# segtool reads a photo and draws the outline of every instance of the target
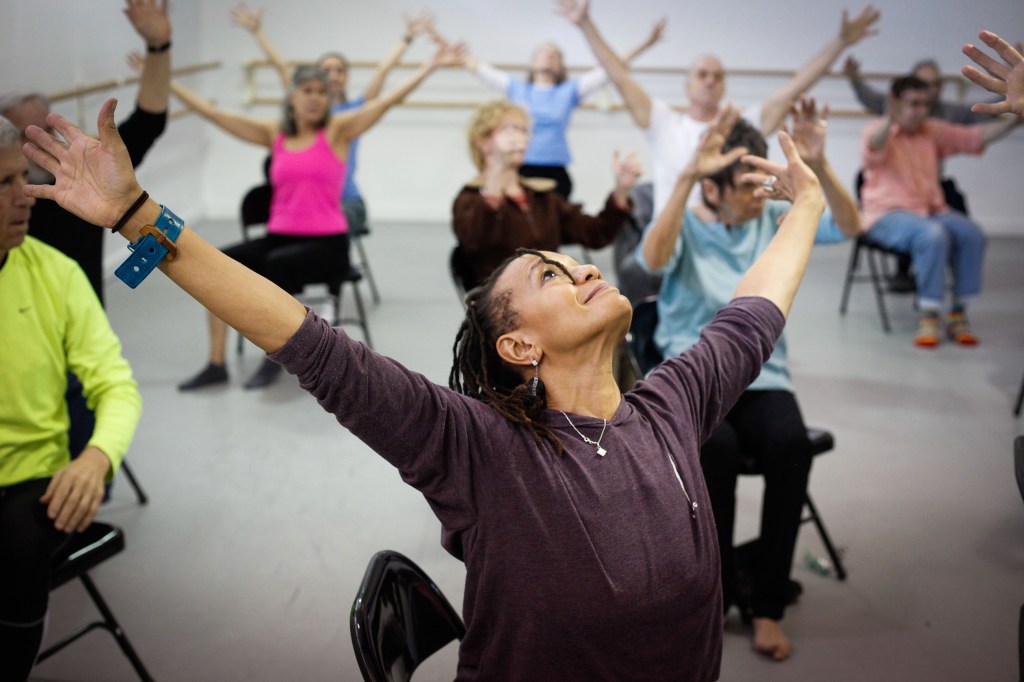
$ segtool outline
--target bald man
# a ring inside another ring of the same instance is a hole
[[[636,124],[646,131],[652,155],[654,182],[654,220],[661,213],[684,166],[692,156],[709,123],[720,111],[725,90],[725,69],[717,56],[705,55],[696,59],[689,71],[685,87],[690,106],[687,114],[676,113],[666,102],[650,96],[631,76],[626,66],[609,47],[590,18],[585,0],[561,0],[562,13],[579,27],[598,60],[623,98],[627,108]],[[839,34],[835,37],[788,82],[762,103],[742,109],[741,115],[767,137],[779,128],[795,101],[824,75],[845,50],[875,32],[873,28],[881,14],[869,5],[855,18],[849,19],[844,11]],[[689,196],[688,206],[693,207],[702,205],[699,190]]]

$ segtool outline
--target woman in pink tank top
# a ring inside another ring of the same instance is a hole
[[[300,67],[294,72],[281,121],[262,120],[217,108],[213,104],[177,82],[172,82],[172,91],[197,113],[239,139],[271,149],[270,182],[273,191],[266,236],[223,249],[225,253],[291,293],[298,293],[307,284],[327,281],[348,272],[348,226],[339,200],[345,180],[348,150],[351,141],[373,126],[389,108],[402,100],[438,67],[458,63],[465,47],[451,44],[443,47],[400,86],[356,109],[331,114],[327,75],[317,67]],[[227,324],[209,313],[209,362],[199,373],[179,385],[179,390],[187,391],[228,381],[225,359]],[[246,388],[260,388],[273,382],[279,374],[279,365],[266,360],[256,374],[245,383]]]

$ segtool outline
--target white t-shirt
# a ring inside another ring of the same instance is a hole
[[[663,100],[651,98],[649,124],[646,132],[652,156],[653,174],[653,211],[652,220],[658,216],[667,202],[682,170],[692,158],[709,123],[698,121],[688,115],[676,112]],[[744,108],[741,112],[741,116],[756,127],[760,129],[762,104],[758,103]],[[695,185],[687,201],[687,206],[691,207],[702,204],[700,186]]]

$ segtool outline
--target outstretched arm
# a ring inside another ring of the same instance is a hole
[[[787,160],[787,165],[776,164],[756,156],[743,156],[742,161],[775,176],[793,189],[793,203],[772,240],[743,277],[734,293],[734,297],[759,296],[772,300],[787,318],[806,268],[825,204],[824,198],[816,176],[802,160],[792,140],[785,131],[780,131],[778,138]]]
[[[628,52],[621,56],[621,61],[628,64],[662,40],[667,23],[667,18],[663,17],[655,23],[650,33],[643,42],[639,44]]]
[[[431,60],[425,63],[401,85],[382,96],[367,102],[357,109],[341,112],[333,116],[328,124],[327,135],[332,144],[347,146],[350,140],[359,136],[371,127],[393,106],[399,103],[422,83],[433,71],[442,66],[451,66],[460,63],[463,58],[464,45],[460,44],[449,44],[440,47]]]
[[[887,99],[885,94],[864,81],[860,71],[860,64],[854,57],[850,56],[844,61],[843,72],[849,81],[856,97],[866,109],[878,115],[883,114]]]
[[[826,104],[819,112],[814,98],[801,98],[801,102],[793,108],[792,140],[801,158],[816,175],[835,222],[846,237],[855,238],[864,232],[856,202],[836,175],[825,153],[825,143],[828,121],[829,109]]]
[[[278,131],[278,127],[276,123],[259,119],[220,109],[207,100],[188,88],[176,81],[171,81],[171,90],[191,109],[216,125],[226,132],[242,140],[268,147],[272,146],[274,138]]]
[[[25,131],[29,141],[23,148],[27,156],[57,177],[55,185],[30,185],[24,190],[29,196],[52,199],[91,224],[111,227],[142,193],[113,119],[116,100],[108,100],[101,109],[98,121],[99,139],[94,139],[57,114],[50,114],[46,121],[68,142],[67,147],[35,125]],[[295,333],[305,316],[303,305],[280,288],[231,259],[186,227],[176,242],[178,256],[171,262],[164,260],[159,267],[177,284],[213,313],[267,352],[277,350]],[[119,233],[130,241],[138,241],[142,226],[155,223],[161,207],[149,198]]]
[[[964,44],[962,52],[983,68],[990,75],[985,75],[972,66],[966,66],[962,68],[963,75],[980,86],[996,94],[1005,95],[1005,99],[999,102],[974,104],[971,109],[977,113],[996,115],[1009,112],[1024,118],[1024,55],[995,33],[983,30],[978,37],[1002,58],[1002,63],[987,54],[973,44]]]
[[[589,16],[588,0],[559,0],[560,10],[563,15],[579,27],[598,61],[623,98],[627,108],[636,124],[643,129],[647,129],[650,121],[651,101],[649,96],[631,76],[626,65],[611,49],[600,34]]]
[[[167,11],[167,0],[126,0],[125,14],[133,27],[146,43],[147,51],[142,64],[137,102],[138,108],[148,113],[160,114],[168,111],[171,66],[170,49],[172,30]]]
[[[1004,137],[1024,120],[1020,117],[1000,117],[995,120],[984,124],[979,124],[982,131],[982,141],[986,146]]]
[[[703,177],[712,174],[733,163],[749,151],[744,147],[737,148],[723,154],[721,148],[740,115],[733,107],[727,106],[712,121],[693,157],[680,173],[669,199],[653,226],[643,240],[642,247],[643,260],[648,270],[657,272],[667,265],[672,255],[681,230],[687,199],[694,185]]]
[[[363,95],[366,100],[371,100],[378,97],[389,74],[418,35],[428,31],[432,23],[432,17],[425,11],[414,17],[405,16],[406,30],[402,38],[391,50],[377,66],[365,90]]]
[[[265,9],[253,10],[249,9],[244,2],[231,9],[231,18],[234,23],[248,31],[257,41],[264,54],[277,71],[283,85],[286,89],[291,85],[292,69],[289,63],[269,40],[262,29],[262,20]]]
[[[763,105],[761,114],[760,129],[764,135],[769,135],[779,128],[796,99],[816,83],[829,69],[843,51],[866,37],[878,33],[873,27],[880,17],[879,11],[869,5],[854,19],[850,20],[846,11],[843,11],[840,33],[834,38],[786,84],[772,95]]]

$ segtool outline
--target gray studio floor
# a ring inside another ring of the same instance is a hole
[[[804,560],[824,553],[812,526],[801,532],[793,574],[806,588],[800,603],[788,610],[785,624],[795,643],[794,657],[779,665],[754,654],[746,631],[734,614],[728,619],[721,679],[743,681],[1012,680],[1017,676],[1017,616],[1024,597],[1024,508],[1012,474],[1011,443],[1024,424],[1010,414],[1024,365],[1024,240],[993,240],[988,253],[985,296],[971,312],[983,345],[975,349],[944,346],[930,353],[910,346],[916,317],[907,297],[889,298],[895,332],[883,335],[867,284],[856,286],[848,317],[836,315],[848,245],[818,248],[789,326],[792,365],[806,421],[834,431],[837,449],[815,461],[810,490],[848,566],[846,583],[811,571]],[[100,518],[124,527],[129,547],[93,574],[155,679],[166,681],[359,680],[346,618],[369,556],[382,548],[398,549],[420,563],[459,608],[465,569],[439,547],[439,527],[424,501],[375,455],[335,423],[289,376],[265,392],[244,392],[240,384],[262,357],[252,346],[231,362],[232,384],[196,395],[179,395],[174,385],[205,362],[205,321],[200,307],[156,274],[134,293],[117,282],[107,283],[109,310],[144,395],[145,412],[128,459],[152,500],[138,507],[122,476]],[[447,379],[452,339],[462,314],[445,267],[452,240],[444,225],[377,225],[367,245],[384,301],[369,313],[376,348],[441,383]],[[137,679],[107,634],[93,633],[36,669],[32,680],[116,681]],[[68,631],[93,614],[80,584],[69,584],[53,594],[48,639]],[[738,538],[756,535],[761,485],[753,478],[742,481]],[[419,670],[417,681],[451,680],[457,653],[452,644]],[[236,225],[199,225],[216,244],[235,240]]]

